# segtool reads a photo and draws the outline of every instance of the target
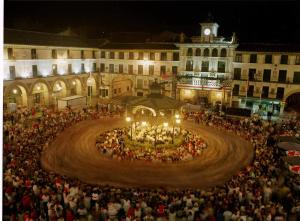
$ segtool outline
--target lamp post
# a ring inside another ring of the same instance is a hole
[[[88,93],[89,101],[89,106],[91,106],[92,91],[93,79],[91,75],[91,71],[87,80]]]
[[[172,144],[174,144],[174,131],[175,127],[174,129],[175,123],[178,124],[180,124],[181,120],[180,119],[180,115],[179,114],[175,114],[175,120],[173,117],[173,123],[172,127],[173,125],[172,132]]]
[[[130,122],[130,138],[132,141],[132,121],[131,117],[126,117],[126,120],[129,124]]]

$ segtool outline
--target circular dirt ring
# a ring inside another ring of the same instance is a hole
[[[174,163],[158,163],[139,161],[118,161],[102,155],[97,149],[95,145],[96,138],[99,133],[119,127],[125,127],[127,123],[123,119],[110,118],[112,119],[89,120],[81,122],[63,131],[50,145],[43,153],[41,159],[42,165],[46,170],[50,170],[59,174],[77,178],[84,182],[93,184],[110,185],[118,187],[143,187],[152,188],[156,187],[169,188],[206,188],[222,184],[228,180],[241,169],[249,164],[253,157],[253,149],[251,143],[232,133],[210,127],[203,126],[188,122],[183,122],[182,127],[200,135],[204,139],[208,146],[199,157],[193,160]]]

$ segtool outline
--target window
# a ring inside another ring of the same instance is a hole
[[[227,51],[224,47],[222,50],[221,48],[221,57],[226,57],[227,55]]]
[[[210,49],[206,48],[204,50],[203,56],[208,57],[209,55],[209,50]]]
[[[105,72],[105,64],[104,63],[100,63],[100,72]]]
[[[92,51],[92,58],[95,59],[96,59],[96,52],[94,51]]]
[[[155,53],[154,52],[150,52],[150,60],[155,60]]]
[[[141,96],[142,97],[143,96],[143,92],[137,92],[137,96]]]
[[[12,80],[14,80],[16,76],[15,70],[15,66],[9,66],[10,78]]]
[[[255,80],[255,77],[256,69],[249,69],[248,76],[248,80],[253,81]]]
[[[114,73],[114,64],[109,64],[109,71],[110,73]]]
[[[52,49],[52,59],[57,59],[57,51],[54,49]]]
[[[225,62],[221,61],[218,61],[218,72],[223,73],[225,73]]]
[[[300,72],[294,72],[293,81],[293,83],[298,83],[299,85],[300,81]]]
[[[272,55],[265,55],[265,64],[272,64]]]
[[[119,52],[119,59],[124,59],[124,52]]]
[[[192,60],[188,60],[186,63],[186,71],[193,71],[193,61]]]
[[[212,51],[212,57],[218,57],[218,51],[215,47]]]
[[[236,54],[235,58],[235,62],[240,62],[241,64],[242,60],[242,54]]]
[[[270,82],[271,74],[271,69],[264,69],[263,76],[263,81],[266,82]]]
[[[8,48],[7,50],[8,54],[8,59],[14,59],[13,53],[13,49],[12,48]]]
[[[173,61],[179,61],[179,52],[173,52]]]
[[[154,65],[149,65],[149,75],[154,75]]]
[[[108,89],[100,89],[100,96],[103,97],[107,97],[108,95]]]
[[[281,55],[280,64],[288,64],[288,55]]]
[[[53,64],[52,67],[52,73],[53,75],[57,75],[57,64]]]
[[[144,58],[144,53],[143,52],[139,52],[138,55],[138,60],[143,60]]]
[[[133,65],[128,65],[128,72],[129,74],[133,74]]]
[[[282,87],[278,87],[277,89],[276,98],[279,99],[283,99],[284,95],[284,88]]]
[[[209,70],[209,61],[202,61],[201,70],[203,72],[208,72]]]
[[[92,70],[94,72],[96,72],[97,67],[96,69],[96,63],[93,63]]]
[[[248,87],[247,94],[248,97],[253,97],[254,87],[253,85],[249,85]]]
[[[114,52],[110,52],[109,55],[109,59],[114,59],[115,57],[115,53]]]
[[[32,71],[33,77],[37,77],[38,75],[37,65],[32,65]]]
[[[70,50],[67,50],[67,58],[70,59],[71,58],[70,55]]]
[[[257,63],[257,54],[250,54],[250,63]]]
[[[101,58],[106,58],[106,56],[105,51],[101,51]]]
[[[160,74],[162,75],[166,74],[166,66],[161,66],[160,69]]]
[[[31,59],[37,59],[36,49],[31,49]]]
[[[234,68],[234,80],[240,80],[241,78],[241,68]]]
[[[167,53],[166,52],[162,52],[161,55],[161,59],[159,60],[163,61],[167,61]]]
[[[84,73],[85,71],[85,66],[83,62],[81,65],[81,73]]]
[[[123,73],[123,64],[119,64],[119,73]]]
[[[201,49],[199,48],[197,48],[195,52],[195,56],[201,56]]]
[[[188,56],[193,56],[193,52],[192,48],[188,48],[187,55]]]
[[[235,84],[233,88],[233,92],[232,95],[234,96],[238,96],[239,94],[239,85],[237,84]]]
[[[139,89],[143,89],[143,79],[137,79],[137,88]]]
[[[72,73],[73,72],[72,69],[72,64],[68,64],[68,73]]]
[[[176,66],[172,66],[172,73],[175,77],[177,75],[178,71],[178,67]]]
[[[268,98],[269,91],[269,87],[267,86],[263,86],[262,91],[261,97],[264,98]]]
[[[300,55],[296,55],[295,60],[295,65],[300,65]]]
[[[134,53],[133,52],[129,52],[129,59],[132,60],[134,59]]]
[[[286,81],[287,71],[285,70],[279,70],[279,73],[278,82],[285,83]]]
[[[138,65],[138,74],[141,75],[143,74],[143,65]]]
[[[85,51],[81,50],[81,59],[85,59],[84,54],[84,52]]]

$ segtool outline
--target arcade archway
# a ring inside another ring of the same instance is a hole
[[[299,106],[300,100],[300,92],[297,92],[292,94],[287,97],[285,103],[286,101],[285,106],[285,111],[295,111],[299,113],[300,113],[300,104]]]
[[[62,98],[67,96],[67,90],[65,82],[60,80],[56,80],[54,84],[52,90],[53,95],[52,93],[52,95],[57,99]]]
[[[69,86],[70,84],[70,93],[71,97],[73,95],[82,95],[82,84],[80,80],[76,78],[71,80]]]
[[[7,89],[7,94],[5,97],[5,103],[15,103],[19,106],[27,106],[28,104],[28,95],[26,89],[21,85],[17,84],[17,85],[12,86]]]
[[[32,91],[33,100],[33,104],[48,105],[49,105],[49,91],[48,87],[45,83],[41,82],[38,82],[34,84]]]

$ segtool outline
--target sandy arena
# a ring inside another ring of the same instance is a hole
[[[90,120],[81,122],[67,129],[59,135],[44,153],[42,157],[42,165],[45,169],[57,172],[62,175],[66,175],[72,177],[76,177],[85,182],[95,184],[112,185],[118,187],[147,187],[151,188],[155,187],[172,188],[206,188],[222,184],[236,174],[242,168],[248,165],[251,161],[253,157],[253,149],[250,143],[234,134],[208,127],[196,125],[192,122],[183,122],[182,127],[193,132],[201,134],[202,138],[207,142],[208,148],[204,151],[202,155],[195,160],[170,164],[160,163],[151,163],[140,161],[135,161],[131,162],[114,160],[104,156],[99,153],[95,145],[96,136],[100,133],[118,127],[124,127],[126,123],[123,118],[113,119]]]

